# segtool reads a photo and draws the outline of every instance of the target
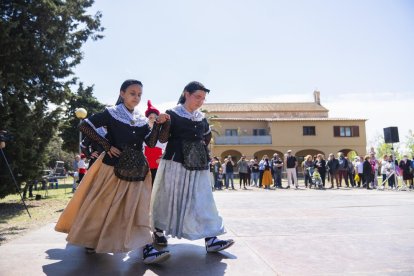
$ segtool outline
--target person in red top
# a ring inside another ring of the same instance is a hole
[[[78,170],[79,178],[78,183],[81,183],[82,180],[87,171],[86,163],[85,162],[86,158],[85,154],[82,153],[80,156],[80,161],[78,163]]]
[[[151,173],[152,179],[152,183],[153,185],[154,181],[159,164],[161,158],[163,153],[164,145],[159,142],[158,141],[155,147],[151,148],[146,145],[145,146],[144,153],[147,159]],[[151,128],[152,128],[153,124],[159,115],[160,114],[159,110],[155,108],[152,104],[150,100],[148,100],[147,105],[147,110],[145,111],[145,115],[148,119],[148,123]]]

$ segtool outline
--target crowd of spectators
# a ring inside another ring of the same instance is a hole
[[[245,190],[247,186],[268,189],[272,188],[279,189],[299,188],[299,182],[303,179],[304,188],[318,187],[323,189],[356,188],[375,189],[380,188],[399,189],[398,179],[402,179],[401,185],[409,189],[413,189],[413,182],[414,160],[409,159],[407,154],[400,160],[394,160],[391,155],[385,155],[378,159],[374,151],[364,156],[356,156],[351,159],[341,152],[336,154],[330,153],[326,161],[323,154],[305,156],[302,163],[298,164],[298,158],[293,155],[291,150],[288,150],[285,155],[281,157],[276,152],[270,159],[266,154],[260,159],[256,157],[250,160],[244,155],[237,161],[230,154],[222,161],[216,156],[212,159],[210,169],[212,177],[212,186],[213,190],[235,189],[235,176],[239,178],[239,188]],[[287,185],[282,185],[282,179],[287,179]],[[298,176],[301,171],[301,177]]]

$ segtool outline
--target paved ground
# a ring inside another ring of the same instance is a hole
[[[256,189],[214,192],[215,198],[221,214],[224,218],[228,232],[224,237],[236,239],[236,244],[225,252],[206,255],[202,240],[191,242],[184,240],[169,239],[172,256],[167,262],[158,266],[146,266],[141,262],[141,251],[134,251],[127,254],[112,255],[108,254],[85,255],[83,249],[65,244],[65,235],[53,231],[54,224],[48,225],[21,238],[0,246],[0,275],[189,275],[373,275],[414,275],[414,192],[406,192],[354,190],[262,190]]]

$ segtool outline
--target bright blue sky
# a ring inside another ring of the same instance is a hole
[[[414,1],[389,0],[385,1],[325,1],[227,0],[193,1],[187,0],[165,1],[121,1],[97,0],[92,11],[99,10],[103,13],[102,24],[105,28],[105,38],[97,42],[88,42],[84,48],[84,60],[76,69],[77,76],[87,85],[95,84],[95,96],[104,103],[115,103],[122,80],[135,77],[144,83],[144,101],[140,105],[140,110],[145,110],[146,99],[150,99],[161,109],[174,105],[185,84],[193,80],[202,81],[211,91],[207,102],[313,101],[312,92],[316,87],[321,93],[322,104],[329,109],[331,117],[368,118],[367,127],[368,143],[377,135],[382,134],[382,127],[399,126],[401,140],[407,134],[414,115],[410,115],[414,101]],[[400,119],[406,116],[411,119]]]

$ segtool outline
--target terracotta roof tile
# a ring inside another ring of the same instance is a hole
[[[324,107],[316,103],[312,102],[307,102],[305,103],[205,103],[202,107],[203,110],[206,110],[211,113],[218,112],[288,112],[290,111],[295,112],[299,111],[310,112],[326,112],[329,110]]]
[[[357,118],[212,118],[209,120],[220,121],[264,121],[268,122],[279,121],[366,121],[369,119]]]

